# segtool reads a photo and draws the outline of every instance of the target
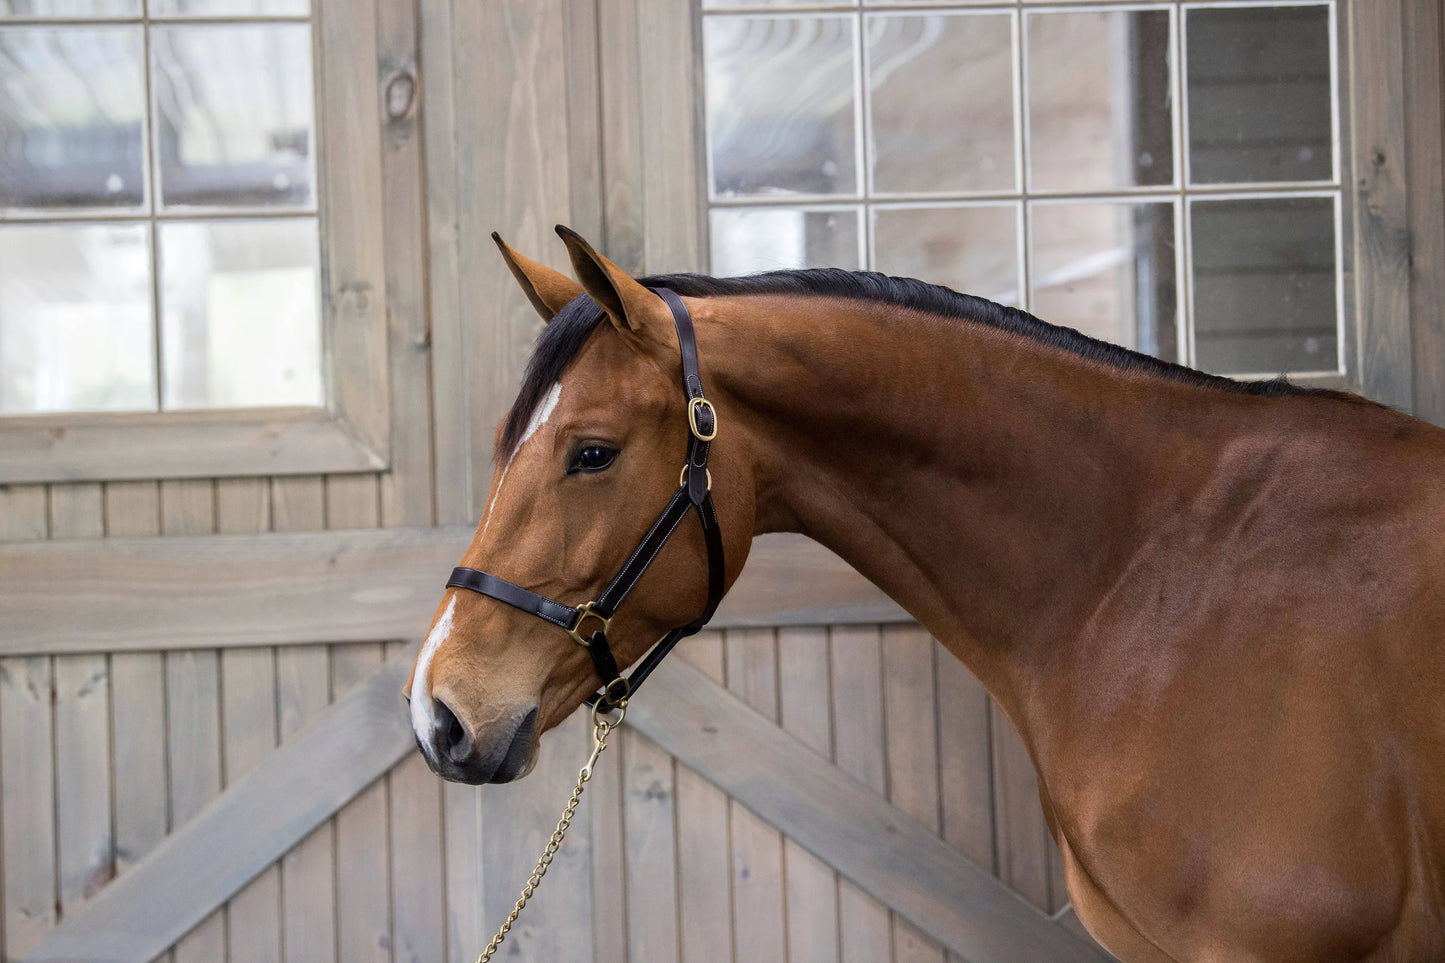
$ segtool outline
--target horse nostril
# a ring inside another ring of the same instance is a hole
[[[471,753],[473,744],[470,734],[456,715],[445,702],[437,700],[435,704],[435,722],[433,732],[433,741],[439,755],[445,756],[458,763],[464,761]]]

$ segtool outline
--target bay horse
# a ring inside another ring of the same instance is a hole
[[[1062,853],[1069,896],[1088,931],[1121,961],[1445,961],[1445,431],[1347,393],[1213,377],[1086,338],[1018,311],[917,281],[835,270],[784,271],[727,280],[686,274],[635,279],[560,226],[579,283],[497,243],[545,325],[514,406],[499,428],[488,505],[462,564],[493,583],[446,591],[408,684],[413,726],[430,766],[445,778],[475,783],[510,781],[531,768],[540,734],[569,716],[609,675],[564,622],[597,618],[621,667],[635,663],[662,633],[695,622],[710,600],[706,525],[681,524],[611,621],[569,605],[600,597],[670,496],[687,490],[699,408],[679,360],[692,333],[715,438],[707,465],[724,589],[739,575],[755,534],[800,531],[831,549],[889,594],[973,671],[1018,729],[1037,769],[1043,812]],[[547,596],[569,600],[551,625],[524,609]],[[667,291],[695,323],[685,336]]]

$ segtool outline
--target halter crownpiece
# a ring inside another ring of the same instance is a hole
[[[617,574],[596,599],[571,607],[488,573],[465,567],[455,567],[446,585],[488,596],[560,627],[587,651],[603,684],[601,689],[585,701],[604,710],[619,707],[681,639],[697,633],[712,617],[724,593],[724,555],[720,529],[712,497],[708,458],[718,425],[716,413],[702,387],[693,322],[682,298],[668,288],[653,289],[669,307],[678,336],[689,431],[687,454],[678,488]],[[637,665],[628,677],[622,677],[607,637],[615,612],[663,549],[684,516],[695,510],[704,534],[708,561],[708,598],[701,616],[668,632]]]

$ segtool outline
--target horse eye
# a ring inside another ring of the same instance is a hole
[[[578,472],[599,472],[611,467],[618,453],[616,449],[598,445],[588,445],[577,452],[567,470],[568,475]]]

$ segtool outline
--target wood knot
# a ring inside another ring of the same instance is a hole
[[[416,79],[410,70],[403,70],[391,78],[384,90],[384,103],[387,116],[391,121],[399,121],[405,119],[411,112],[415,102],[416,88]]]

